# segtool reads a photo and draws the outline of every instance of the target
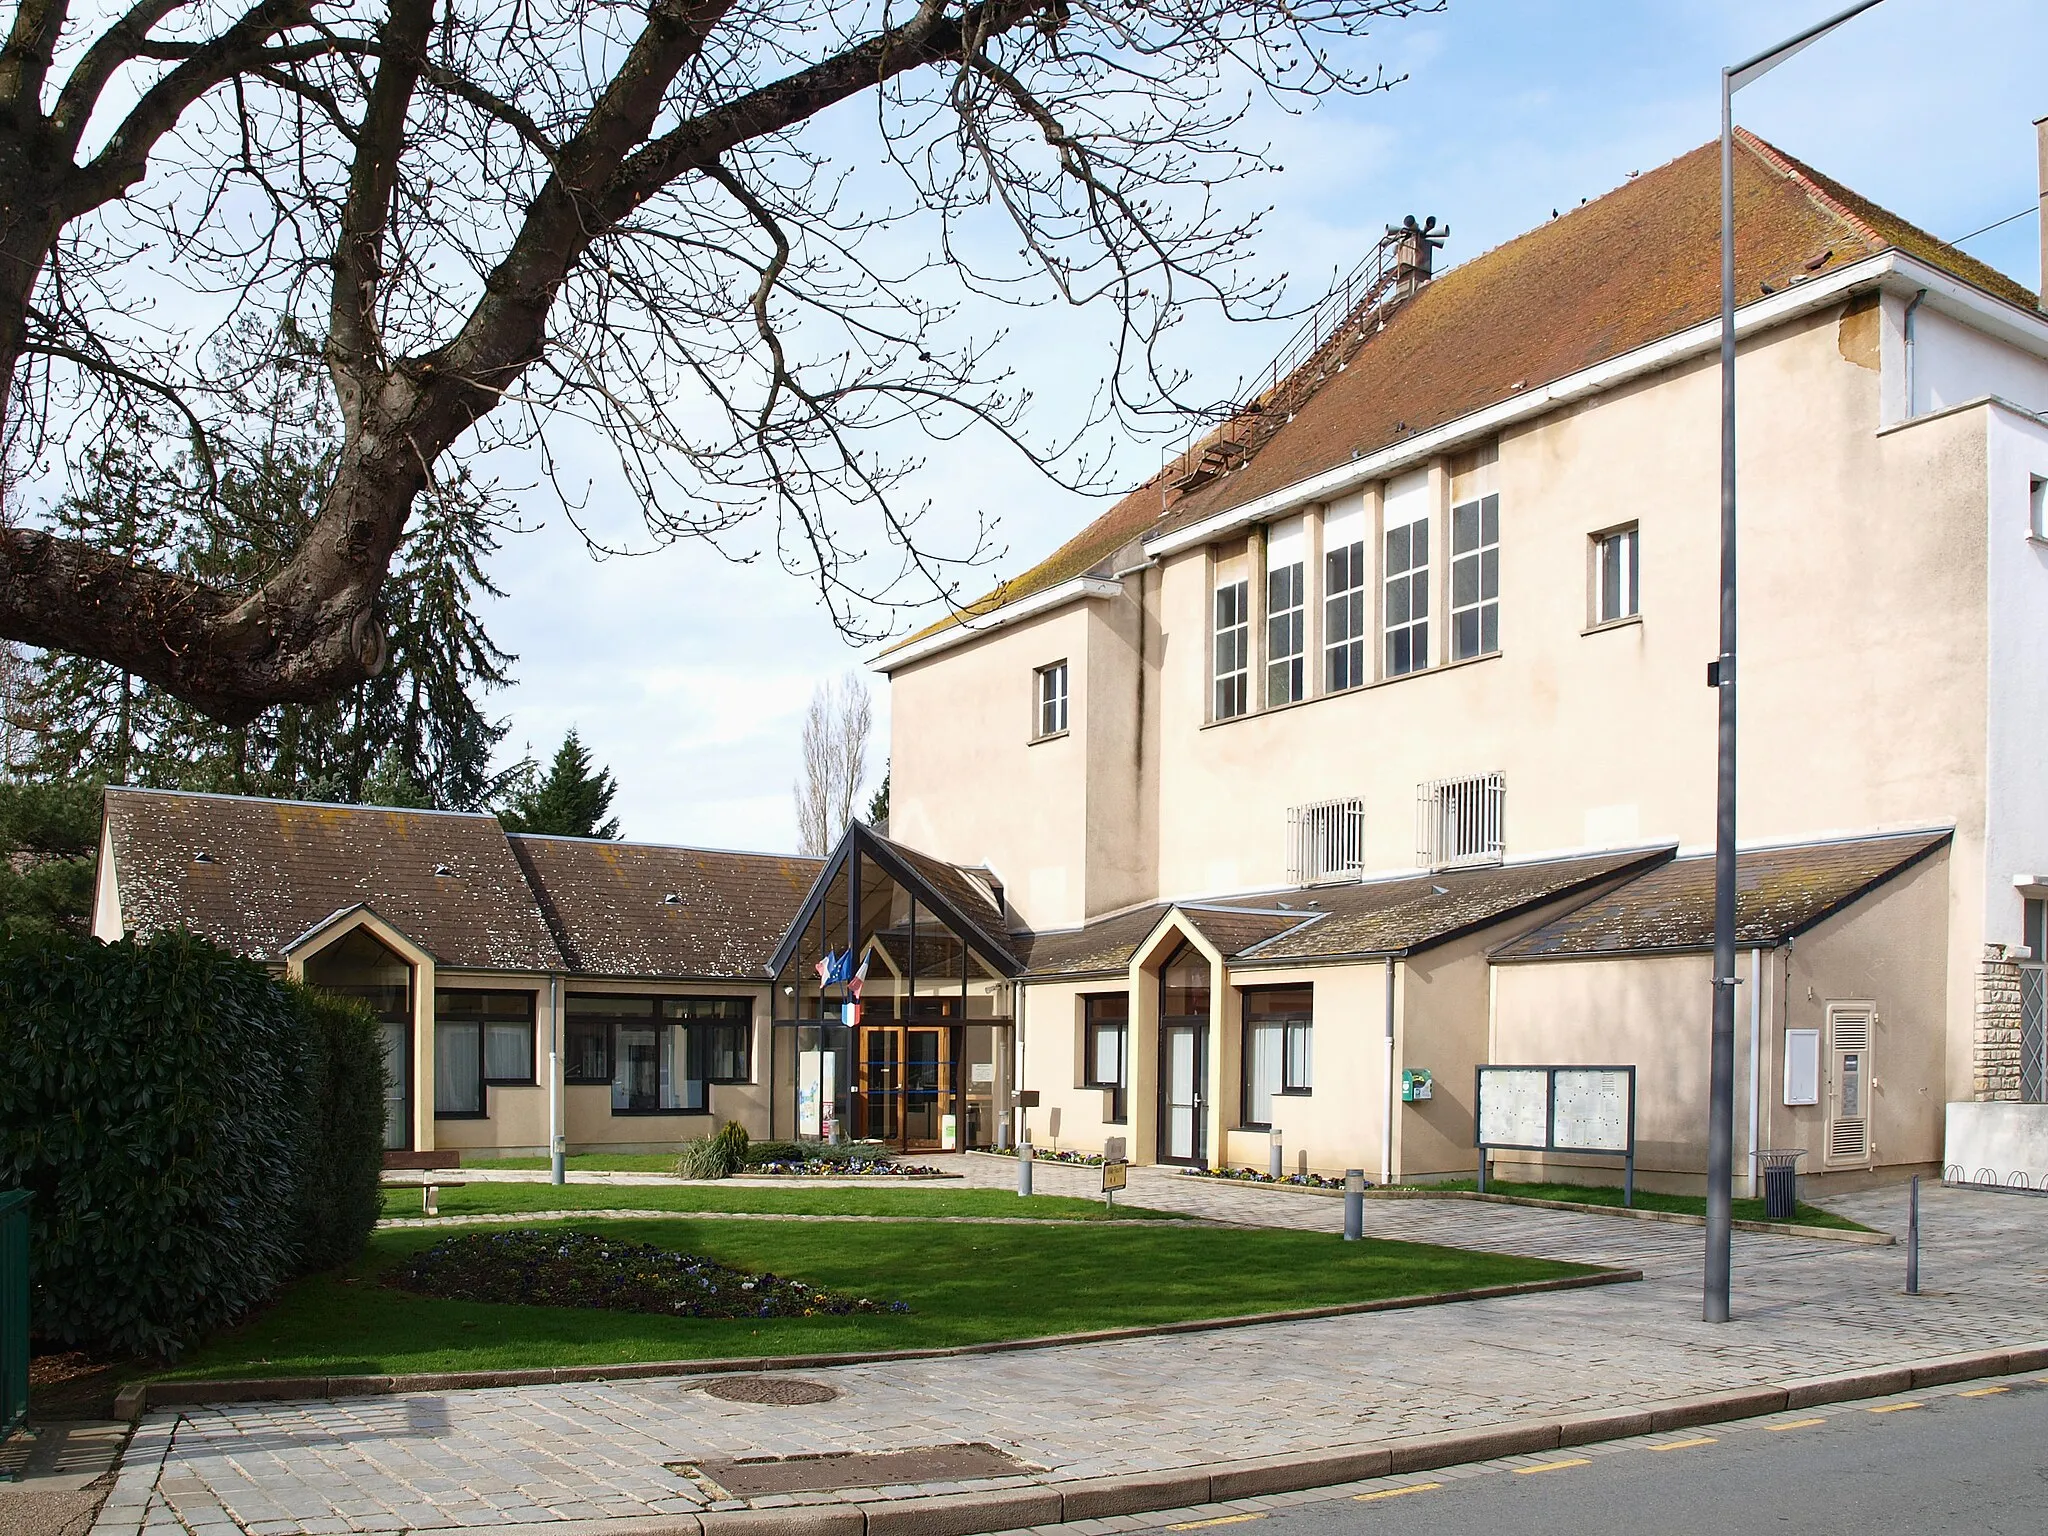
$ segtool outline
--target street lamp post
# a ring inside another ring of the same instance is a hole
[[[1735,286],[1732,101],[1735,92],[1881,0],[1860,0],[1830,18],[1722,72],[1720,157],[1721,229],[1721,363],[1722,401],[1720,534],[1719,654],[1710,674],[1718,699],[1713,991],[1705,1265],[1703,1316],[1706,1322],[1726,1322],[1730,1315],[1735,988],[1737,555],[1735,425]]]

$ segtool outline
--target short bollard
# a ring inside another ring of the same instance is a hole
[[[1344,1197],[1344,1240],[1349,1241],[1361,1240],[1363,1233],[1364,1189],[1365,1185],[1363,1169],[1348,1169],[1345,1176]]]
[[[1033,1191],[1033,1175],[1034,1149],[1031,1143],[1027,1141],[1020,1144],[1017,1156],[1018,1171],[1017,1192],[1020,1197],[1030,1197]]]
[[[1920,1177],[1916,1174],[1910,1181],[1907,1251],[1906,1294],[1919,1295],[1919,1251],[1920,1229],[1919,1213]]]
[[[1282,1138],[1280,1132],[1276,1129],[1269,1135],[1269,1175],[1275,1182],[1283,1179],[1284,1161]]]

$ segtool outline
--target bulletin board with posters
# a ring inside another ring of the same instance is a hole
[[[1479,1065],[1475,1095],[1476,1144],[1479,1150],[1478,1187],[1484,1193],[1490,1151],[1513,1150],[1620,1156],[1624,1162],[1624,1205],[1632,1205],[1636,1112],[1636,1067],[1628,1066],[1533,1065]]]

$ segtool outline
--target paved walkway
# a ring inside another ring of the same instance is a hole
[[[96,1532],[103,1536],[384,1532],[671,1513],[728,1505],[669,1465],[707,1457],[764,1456],[989,1441],[1057,1481],[1170,1468],[1690,1395],[2048,1338],[2048,1199],[1930,1188],[1923,1203],[1923,1296],[1902,1295],[1904,1251],[1738,1232],[1735,1238],[1736,1322],[1717,1328],[1699,1322],[1700,1230],[1620,1218],[1432,1199],[1368,1204],[1372,1234],[1642,1268],[1644,1284],[1024,1353],[843,1367],[804,1373],[839,1389],[837,1401],[804,1408],[729,1403],[706,1396],[702,1380],[674,1379],[160,1411],[145,1419]],[[1132,1202],[1222,1220],[1338,1231],[1342,1203],[1134,1170]],[[1865,1224],[1903,1233],[1904,1192],[1891,1189],[1830,1202]],[[1080,1193],[1094,1186],[1094,1170],[1038,1167],[1039,1191]],[[966,1160],[973,1182],[1001,1184],[1015,1176],[1009,1166]],[[862,1492],[929,1493],[1005,1486],[996,1481]]]

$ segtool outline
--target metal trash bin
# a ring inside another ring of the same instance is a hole
[[[1765,1212],[1766,1219],[1777,1221],[1795,1220],[1797,1206],[1796,1161],[1806,1153],[1804,1149],[1787,1150],[1766,1150],[1758,1153],[1763,1173]]]

